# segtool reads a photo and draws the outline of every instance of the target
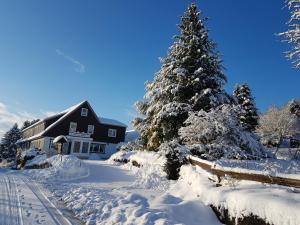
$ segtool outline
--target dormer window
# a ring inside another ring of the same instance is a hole
[[[86,108],[82,108],[81,111],[81,116],[87,117],[88,113],[88,109]]]
[[[116,137],[117,135],[117,130],[115,129],[108,129],[108,137]]]

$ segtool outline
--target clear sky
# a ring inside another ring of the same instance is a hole
[[[60,111],[85,99],[89,100],[97,113],[101,116],[113,118],[128,123],[135,114],[132,104],[144,96],[144,81],[153,79],[154,74],[159,70],[160,64],[158,58],[165,56],[174,35],[178,33],[177,25],[190,0],[126,0],[77,1],[55,0],[30,0],[26,1],[10,0],[0,2],[0,134],[15,121],[19,122],[27,118],[42,117],[53,112]],[[291,99],[300,97],[300,75],[284,57],[283,52],[289,48],[274,34],[285,30],[289,12],[284,6],[284,0],[199,0],[197,2],[204,15],[210,18],[207,25],[210,30],[210,36],[218,45],[218,49],[223,56],[228,82],[226,89],[231,93],[235,83],[248,82],[256,99],[259,110],[263,112],[272,104],[280,105]]]

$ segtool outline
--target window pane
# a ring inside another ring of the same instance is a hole
[[[116,137],[117,130],[115,129],[108,129],[108,136],[111,137]]]
[[[80,152],[80,142],[75,141],[74,143],[73,152],[78,153]]]
[[[104,153],[103,154],[105,153],[105,149],[106,145],[105,144],[101,144],[100,147],[100,153]]]
[[[100,149],[100,144],[94,143],[92,143],[90,148],[90,152],[95,153],[99,153]]]
[[[82,145],[82,153],[88,153],[88,151],[89,143],[87,142],[83,142]]]
[[[88,134],[93,134],[94,132],[94,125],[88,125]]]
[[[69,132],[72,133],[76,132],[77,127],[77,123],[73,122],[70,122],[70,125]]]

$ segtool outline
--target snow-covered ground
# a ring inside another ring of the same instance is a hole
[[[244,181],[239,181],[229,178],[223,179],[221,186],[217,186],[212,176],[198,167],[186,165],[181,168],[181,178],[177,181],[168,181],[163,170],[165,159],[163,154],[143,151],[119,152],[106,161],[92,160],[82,161],[73,156],[55,156],[48,159],[39,156],[28,163],[43,164],[46,160],[53,166],[46,169],[26,170],[22,172],[4,172],[0,173],[2,193],[2,210],[6,216],[1,224],[20,224],[21,218],[24,224],[65,224],[67,220],[74,219],[74,215],[86,224],[150,224],[157,225],[161,224],[212,225],[221,224],[209,206],[213,205],[228,210],[229,215],[235,218],[241,218],[252,214],[258,216],[271,224],[278,225],[298,225],[300,220],[300,190],[274,185],[267,185],[256,182]],[[249,161],[248,167],[240,163],[234,164],[228,161],[220,161],[218,166],[228,167],[235,166],[246,169],[253,169],[259,166]],[[67,217],[64,212],[68,211],[54,206],[50,202],[58,202],[60,198],[65,206],[75,214]],[[122,164],[114,160],[128,160],[128,164]],[[132,165],[134,161],[141,165],[139,168]],[[293,172],[297,171],[298,166],[293,165]],[[12,184],[11,188],[5,187]],[[7,199],[12,199],[8,204]]]
[[[77,216],[88,224],[191,224],[216,225],[221,224],[216,217],[211,209],[196,199],[186,199],[184,196],[180,197],[176,197],[169,191],[172,184],[163,177],[161,173],[161,168],[153,166],[147,174],[145,169],[140,169],[126,165],[121,166],[110,161],[85,160],[81,166],[87,169],[88,173],[84,176],[71,175],[65,180],[60,179],[60,173],[56,173],[54,178],[45,178],[53,175],[53,168],[51,169],[24,171],[27,175],[32,177],[58,198],[62,198],[65,203]],[[62,169],[60,165],[54,166],[58,172]],[[43,180],[37,181],[39,176],[43,176]]]

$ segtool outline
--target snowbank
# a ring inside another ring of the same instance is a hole
[[[138,151],[120,151],[115,154],[107,161],[115,165],[118,162],[129,162],[123,165],[124,168],[129,169],[137,176],[137,178],[134,185],[146,188],[166,189],[168,183],[166,178],[166,174],[163,169],[164,163],[165,165],[166,160],[165,156],[161,152]],[[138,168],[131,163],[136,162],[140,167]]]
[[[300,218],[299,210],[300,208],[300,198],[299,191],[290,188],[273,185],[267,185],[255,182],[247,181],[237,181],[229,178],[223,182],[222,186],[218,187],[212,181],[208,179],[211,175],[198,167],[194,167],[190,165],[182,166],[180,173],[181,177],[177,184],[173,188],[173,193],[179,196],[185,195],[187,192],[190,196],[191,192],[207,205],[213,205],[222,209],[227,209],[230,216],[237,218],[242,218],[245,216],[255,215],[263,219],[270,224],[279,225],[295,225],[299,224]]]
[[[47,162],[52,166],[46,169],[36,170],[28,170],[23,172],[30,175],[34,178],[41,180],[42,179],[56,181],[66,181],[80,178],[86,176],[88,176],[89,172],[88,168],[81,161],[81,160],[74,156],[70,155],[56,155],[46,159],[45,155],[41,155],[34,158],[33,160],[29,161],[27,165],[39,165],[43,164]]]

